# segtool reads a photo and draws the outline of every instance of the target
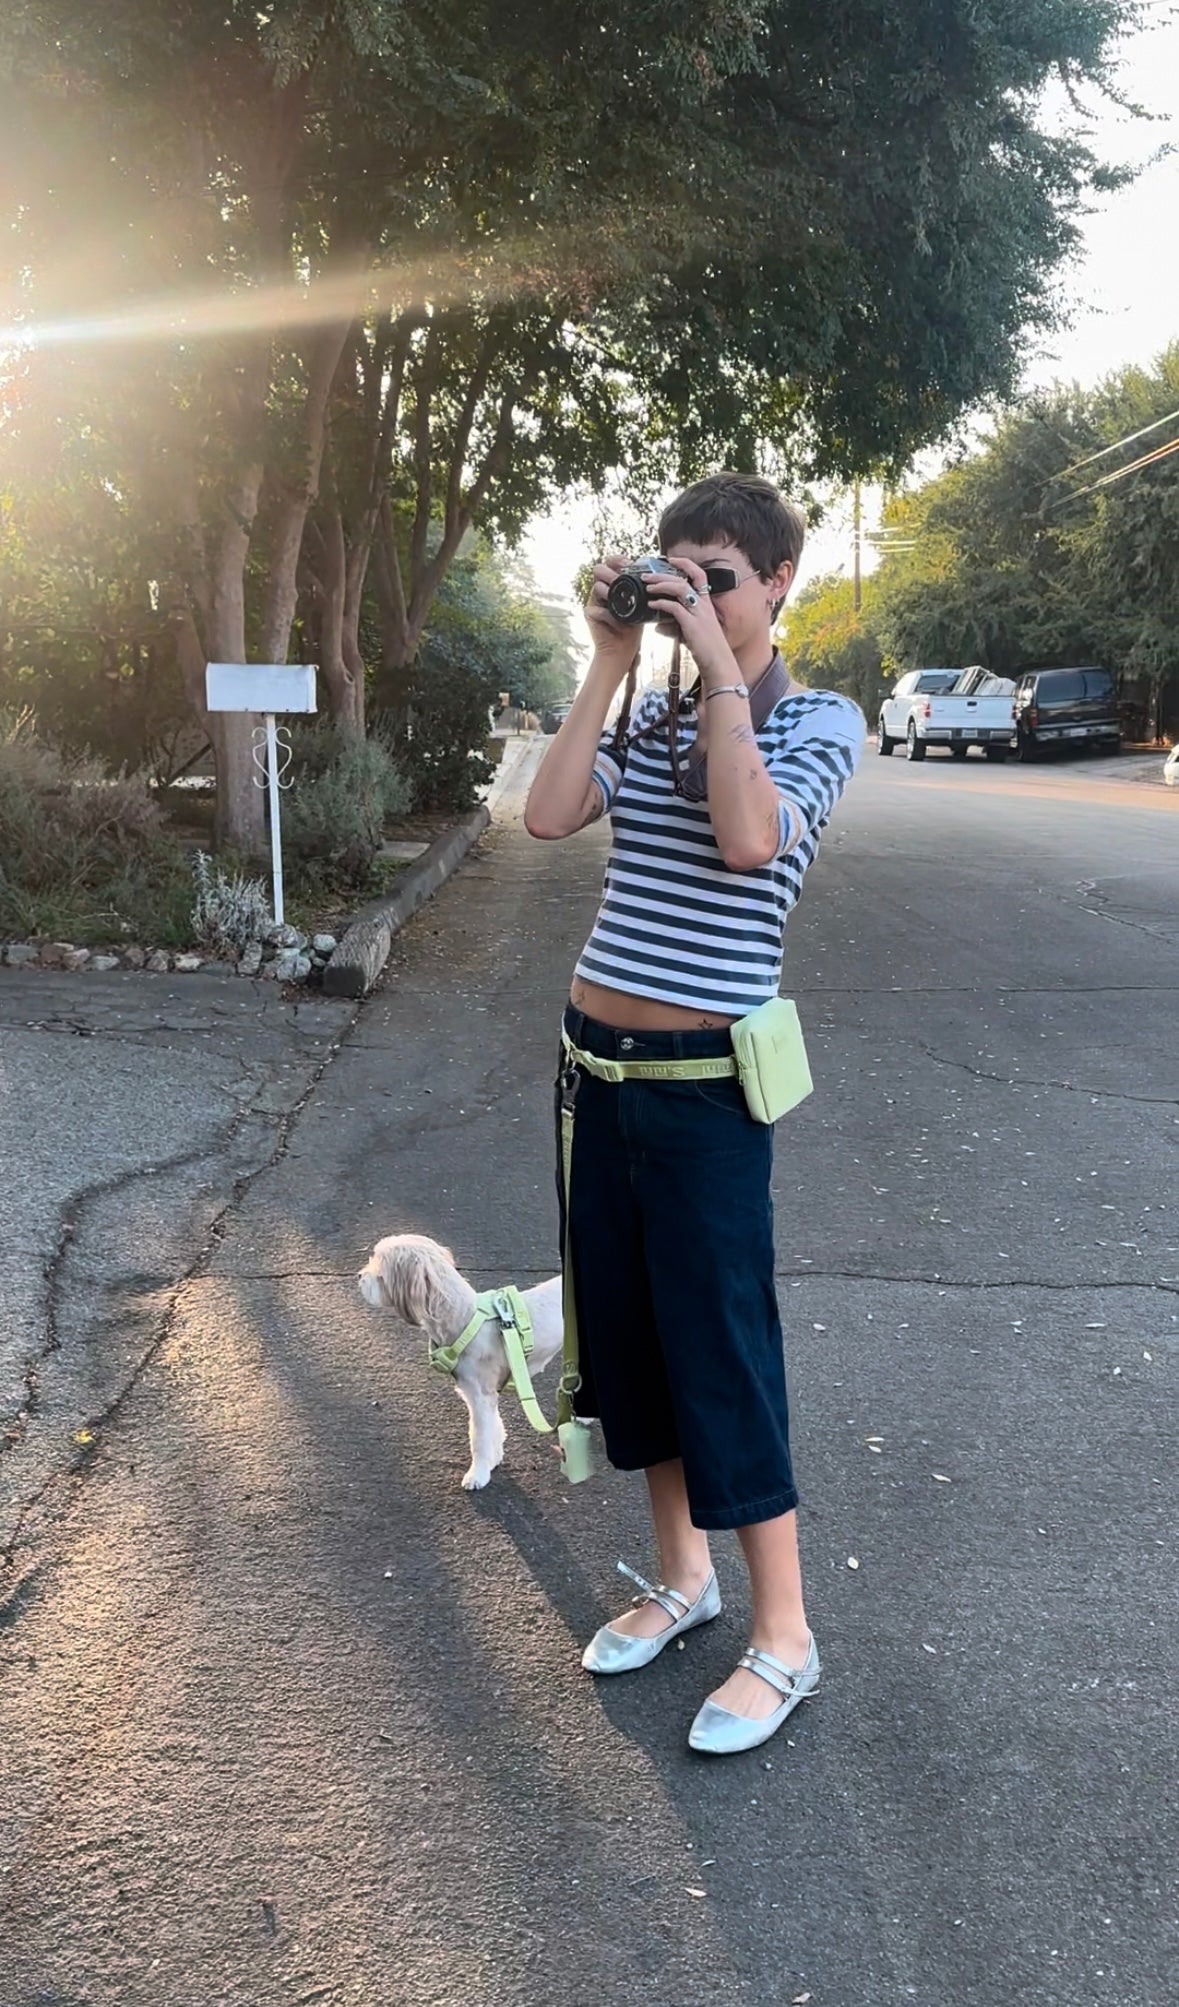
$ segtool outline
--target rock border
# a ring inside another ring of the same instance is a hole
[[[284,984],[305,984],[314,971],[322,971],[337,944],[335,934],[319,933],[310,938],[287,925],[271,925],[261,937],[251,940],[240,954],[225,956],[208,951],[178,952],[132,944],[108,951],[92,950],[66,942],[41,939],[0,943],[0,964],[9,967],[77,973],[84,971],[100,974],[121,971],[152,974],[194,974],[201,971],[275,980]]]
[[[359,911],[324,967],[322,985],[324,995],[358,999],[373,986],[389,958],[393,937],[413,914],[450,877],[491,822],[491,813],[486,804],[481,804],[453,828],[435,840],[421,857],[401,871],[395,891]]]

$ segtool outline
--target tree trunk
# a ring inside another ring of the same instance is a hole
[[[320,513],[319,521],[322,549],[319,571],[320,659],[319,668],[326,684],[333,718],[346,729],[353,729],[356,710],[352,677],[345,660],[343,635],[345,611],[346,567],[343,523],[335,497]]]
[[[368,542],[349,551],[345,571],[345,588],[341,638],[344,666],[349,676],[352,708],[350,728],[363,737],[365,729],[366,695],[365,691],[366,669],[359,643],[359,625],[364,588],[371,554],[371,533]]]
[[[381,659],[374,679],[373,708],[389,715],[395,738],[403,735],[407,718],[408,696],[417,644],[411,636],[397,547],[392,508],[386,496],[381,508],[375,552],[374,578],[381,631]]]
[[[214,561],[206,642],[209,661],[246,663],[245,580],[249,546],[263,472],[261,462],[243,468],[226,499],[227,518]],[[219,850],[230,847],[252,861],[265,856],[267,844],[264,792],[254,783],[257,770],[252,759],[253,733],[262,720],[254,713],[222,713],[210,718],[210,734],[214,748],[217,779],[214,843]]]
[[[312,345],[308,366],[308,378],[304,408],[304,459],[302,480],[283,495],[272,547],[259,642],[262,661],[285,664],[296,607],[298,563],[308,512],[317,497],[328,429],[328,398],[352,323],[325,328]]]

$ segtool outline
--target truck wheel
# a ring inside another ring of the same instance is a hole
[[[1005,763],[1009,756],[1009,747],[1002,744],[992,744],[984,748],[985,758],[992,763]]]
[[[952,758],[960,761],[966,759],[969,749],[967,745],[951,745],[950,750]]]
[[[877,737],[877,751],[880,756],[891,756],[897,741],[888,735],[885,726],[883,714],[878,718]]]
[[[911,720],[908,727],[906,746],[906,756],[908,760],[918,762],[925,760],[927,750],[925,741],[919,738],[913,721]]]

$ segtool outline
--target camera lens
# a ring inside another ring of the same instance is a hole
[[[646,596],[640,580],[623,572],[614,580],[608,590],[606,600],[607,608],[611,615],[622,622],[630,622],[640,617]]]

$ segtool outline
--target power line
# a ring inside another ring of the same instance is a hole
[[[1121,468],[1101,478],[1088,486],[1063,497],[1057,506],[1061,506],[1103,489],[1129,475],[1169,457],[1179,451],[1179,436],[1171,441]]]
[[[1064,480],[1084,468],[1159,429],[1164,425],[1179,419],[1179,410],[1175,410],[1104,448],[1081,459],[1051,478]]]

